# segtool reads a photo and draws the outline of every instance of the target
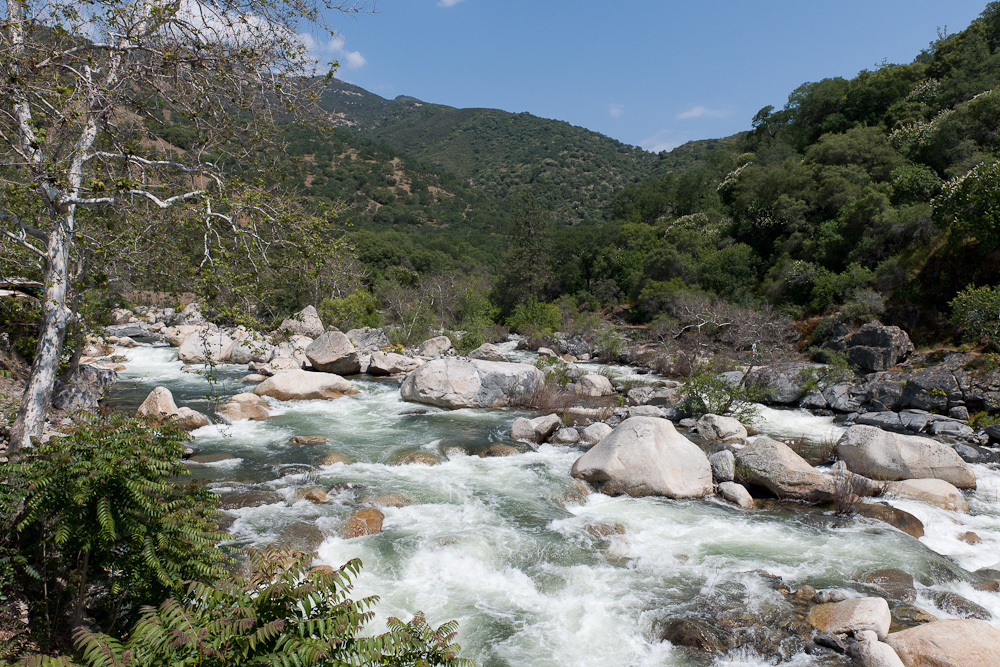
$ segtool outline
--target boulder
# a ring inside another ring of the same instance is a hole
[[[906,358],[915,349],[906,332],[895,326],[887,326],[877,322],[869,322],[843,340],[842,347],[851,362],[866,371],[883,371],[894,366]]]
[[[329,373],[319,373],[301,370],[287,370],[279,373],[269,378],[257,386],[253,393],[259,396],[269,396],[283,401],[296,400],[337,399],[343,396],[356,394],[360,392],[354,384],[337,375]]]
[[[228,355],[232,348],[233,340],[224,333],[204,330],[185,336],[178,350],[178,359],[186,364],[203,363],[223,363],[229,360]]]
[[[809,612],[807,620],[811,625],[819,630],[835,634],[858,633],[862,631],[873,631],[880,640],[885,639],[888,633],[891,622],[891,612],[885,599],[878,597],[851,599],[836,603],[815,605]]]
[[[492,362],[451,358],[430,361],[408,375],[401,387],[402,400],[429,404],[451,409],[468,408],[492,408],[529,405],[544,385],[544,373],[531,364]]]
[[[473,350],[468,354],[468,358],[488,361],[501,362],[507,362],[508,360],[501,349],[497,346],[489,343],[484,344]]]
[[[859,641],[853,650],[856,661],[860,663],[860,667],[906,667],[891,646],[878,640],[876,633],[869,631],[863,631],[856,634]]]
[[[735,457],[732,451],[728,450],[721,450],[710,455],[709,459],[712,469],[713,479],[717,482],[732,482],[735,478]]]
[[[379,351],[375,351],[371,355],[368,368],[368,373],[374,376],[380,376],[397,375],[409,373],[425,363],[423,359],[418,359],[394,353],[388,353]]]
[[[172,327],[168,327],[161,331],[166,342],[173,347],[180,347],[186,337],[194,333],[207,330],[204,326],[196,325],[180,325]]]
[[[936,621],[890,634],[885,640],[895,651],[906,667],[996,667],[1000,662],[1000,631],[985,621],[970,619],[953,619]]]
[[[835,448],[837,455],[853,472],[873,478],[890,481],[920,478],[931,478],[942,479],[959,488],[976,488],[975,472],[952,448],[934,440],[920,436],[891,433],[871,426],[854,425],[840,439]]]
[[[229,362],[235,364],[248,364],[252,362],[264,363],[270,360],[274,351],[272,343],[265,335],[255,331],[244,332],[234,341],[228,354]]]
[[[219,405],[216,409],[216,413],[229,423],[250,420],[258,421],[265,420],[270,416],[270,411],[266,403],[258,395],[251,393],[242,393],[232,397],[225,403]]]
[[[172,393],[166,387],[156,387],[148,394],[146,398],[137,410],[137,415],[142,418],[153,420],[161,420],[166,419],[177,413],[178,408],[172,397]]]
[[[310,343],[305,349],[306,357],[315,369],[322,372],[344,375],[351,375],[359,373],[361,369],[360,359],[358,353],[350,339],[342,332],[330,330],[324,333]]]
[[[719,484],[718,491],[719,496],[727,501],[736,505],[744,509],[754,509],[756,505],[755,501],[747,490],[743,485],[730,481],[725,481]]]
[[[563,425],[561,418],[557,415],[553,414],[532,419],[522,418],[516,419],[511,428],[510,436],[512,440],[539,443],[545,442],[555,431]]]
[[[650,417],[665,418],[667,414],[665,409],[663,408],[652,405],[637,405],[629,408],[628,414],[631,416],[641,416]]]
[[[576,380],[575,385],[575,395],[582,397],[595,397],[608,396],[614,394],[614,389],[609,378],[602,375],[594,374],[585,374]]]
[[[81,363],[68,381],[57,380],[53,394],[52,405],[57,409],[71,412],[79,410],[92,411],[96,409],[106,393],[117,381],[117,374],[115,370],[101,366]]]
[[[418,350],[418,355],[421,356],[434,358],[439,357],[446,353],[452,346],[451,340],[446,336],[437,336],[426,341],[421,344]]]
[[[180,428],[186,431],[190,431],[210,425],[210,422],[206,416],[188,407],[180,407],[174,415],[170,417],[171,421],[176,423]]]
[[[897,602],[912,603],[916,601],[916,591],[912,575],[896,568],[884,568],[864,573],[860,579],[864,583],[874,586],[885,596]]]
[[[807,364],[792,364],[785,366],[758,367],[752,370],[747,377],[747,384],[759,388],[769,403],[789,405],[797,403],[807,392],[808,371],[813,367]]]
[[[613,431],[612,427],[603,422],[597,422],[587,426],[581,433],[580,442],[586,445],[596,445]]]
[[[390,345],[389,339],[384,329],[378,328],[365,327],[357,329],[352,329],[346,332],[346,335],[357,351],[359,355],[364,355],[371,354]]]
[[[742,444],[748,436],[746,427],[735,418],[709,414],[705,414],[698,421],[695,428],[700,435],[706,438],[731,444],[736,443]]]
[[[762,436],[739,450],[735,456],[738,481],[764,487],[779,498],[813,501],[829,501],[835,496],[836,478],[816,469],[784,443]]]
[[[961,491],[948,482],[940,479],[926,478],[922,479],[910,479],[893,482],[887,485],[885,495],[890,498],[895,497],[923,501],[950,511],[969,512],[969,505]]]
[[[319,337],[325,330],[323,325],[315,308],[311,304],[290,317],[285,319],[277,329],[278,333],[286,335],[304,335],[313,338]]]
[[[595,485],[603,493],[610,495],[628,494],[636,497],[654,495],[676,498],[703,497],[712,491],[711,467],[707,458],[700,448],[677,432],[669,420],[646,417],[632,417],[625,420],[597,445],[581,456],[573,465],[571,475]]]
[[[576,444],[580,439],[579,431],[572,427],[564,427],[559,429],[550,437],[549,442],[553,444]]]

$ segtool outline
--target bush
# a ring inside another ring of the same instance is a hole
[[[695,369],[681,389],[681,400],[679,404],[686,413],[693,415],[712,414],[732,416],[746,424],[754,422],[759,416],[758,408],[754,403],[762,398],[760,391],[753,387],[749,387],[743,382],[733,382],[721,376],[718,370],[709,365],[704,365]]]
[[[975,287],[970,285],[956,296],[949,304],[952,309],[952,320],[958,326],[963,328],[965,338],[970,341],[983,343],[996,350],[1000,350],[1000,287]]]
[[[562,324],[562,314],[559,308],[555,304],[530,301],[516,306],[508,321],[510,328],[516,332],[531,337],[543,337],[558,331]]]
[[[344,331],[356,328],[367,327],[379,327],[382,323],[382,317],[378,310],[378,304],[373,294],[367,290],[359,289],[346,297],[337,299],[329,298],[322,301],[318,311],[321,319],[327,327],[334,326]]]
[[[216,544],[227,536],[216,531],[216,498],[199,486],[179,482],[179,478],[189,474],[181,459],[187,434],[171,426],[146,427],[135,420],[119,416],[87,417],[68,437],[51,439],[5,464],[0,473],[11,491],[0,499],[0,511],[10,524],[1,537],[3,550],[14,554],[13,575],[4,594],[27,602],[31,634],[43,647],[58,642],[87,615],[108,631],[134,618],[140,604],[157,604],[178,591],[182,581],[195,578],[212,579],[222,575],[225,556]]]

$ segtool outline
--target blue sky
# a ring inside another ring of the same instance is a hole
[[[377,0],[374,13],[331,17],[339,35],[324,50],[342,63],[337,77],[388,98],[403,94],[454,107],[487,107],[563,120],[650,150],[667,150],[689,140],[726,136],[748,128],[755,112],[766,105],[783,106],[790,92],[804,82],[835,76],[849,77],[884,62],[909,62],[945,27],[950,34],[964,29],[985,8],[986,0],[785,0],[677,2],[673,0],[619,0],[615,3],[584,0]]]

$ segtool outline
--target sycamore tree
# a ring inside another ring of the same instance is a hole
[[[17,451],[41,434],[72,313],[73,281],[82,260],[77,253],[93,221],[102,221],[103,228],[142,229],[178,209],[204,226],[205,254],[221,232],[254,238],[259,220],[276,220],[275,201],[264,198],[236,205],[227,169],[246,166],[276,134],[274,125],[302,112],[315,97],[314,84],[323,83],[305,45],[316,32],[326,30],[326,16],[360,10],[359,6],[337,0],[6,0],[0,51],[0,238],[37,262],[45,283],[38,343],[28,383],[11,436],[10,448]],[[171,126],[184,139],[173,145],[156,131]]]

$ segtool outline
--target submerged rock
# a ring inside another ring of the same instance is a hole
[[[246,420],[260,421],[268,419],[270,415],[270,409],[260,396],[252,393],[242,393],[232,397],[225,403],[219,405],[215,412],[229,423],[233,423]]]
[[[912,479],[893,482],[887,485],[886,490],[887,497],[904,498],[926,502],[950,511],[969,512],[969,505],[960,490],[943,479]]]
[[[819,630],[836,634],[855,633],[867,630],[874,631],[880,640],[887,636],[891,622],[891,614],[886,600],[879,597],[852,599],[837,603],[817,605],[810,610],[807,620],[811,625]]]
[[[348,539],[356,537],[377,534],[381,531],[385,515],[377,509],[371,508],[367,508],[355,512],[348,520],[344,530],[344,537]]]
[[[597,445],[580,457],[573,465],[571,475],[595,485],[603,493],[610,495],[626,494],[636,497],[654,495],[676,498],[703,497],[712,491],[712,476],[709,461],[700,448],[677,432],[672,423],[667,420],[648,417],[632,417],[625,420]]]

